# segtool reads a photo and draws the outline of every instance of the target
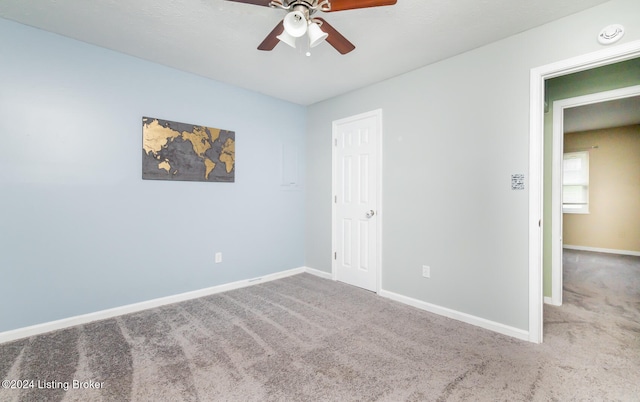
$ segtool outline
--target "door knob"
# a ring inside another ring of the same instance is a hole
[[[373,217],[375,214],[376,213],[372,210],[370,210],[366,213],[366,217],[369,218]]]

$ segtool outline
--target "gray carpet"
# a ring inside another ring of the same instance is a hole
[[[97,322],[0,345],[0,377],[9,380],[35,380],[34,389],[0,389],[1,401],[349,401],[453,401],[462,400],[495,401],[640,400],[640,258],[568,251],[565,255],[565,306],[545,308],[545,344],[534,345],[399,304],[347,285],[304,274],[208,297]],[[88,387],[91,380],[102,384],[101,389],[73,389],[73,379]]]

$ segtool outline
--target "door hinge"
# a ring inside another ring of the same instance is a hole
[[[337,252],[334,252],[334,260],[337,260]]]
[[[334,196],[334,203],[337,203],[337,196],[338,195]]]
[[[337,146],[338,144],[337,138],[334,138],[334,146]]]

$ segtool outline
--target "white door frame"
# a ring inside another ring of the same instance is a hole
[[[382,287],[382,223],[383,216],[382,197],[382,169],[383,163],[382,152],[383,136],[382,109],[378,109],[341,119],[332,122],[332,196],[331,200],[332,206],[332,279],[337,281],[337,262],[333,254],[337,248],[337,241],[336,206],[335,199],[337,192],[337,164],[336,155],[337,151],[334,145],[337,137],[337,126],[338,124],[370,117],[375,117],[378,129],[377,148],[377,156],[378,160],[376,173],[375,171],[377,183],[377,207],[375,223],[377,235],[376,242],[377,247],[376,258],[376,293],[379,294]]]
[[[530,133],[529,156],[529,179],[530,183],[529,200],[529,341],[540,344],[543,340],[543,250],[542,246],[543,234],[542,214],[543,208],[543,150],[544,128],[544,83],[547,79],[622,61],[635,58],[640,56],[640,40],[625,44],[607,48],[580,56],[531,69],[530,76]]]
[[[564,99],[553,102],[553,128],[552,204],[552,216],[551,220],[552,228],[551,238],[552,242],[552,294],[550,300],[544,299],[550,304],[558,306],[562,305],[563,265],[563,233],[562,188],[564,140],[564,109],[598,103],[640,95],[640,85],[616,89]]]

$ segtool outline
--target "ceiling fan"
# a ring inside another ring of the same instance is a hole
[[[354,45],[322,18],[312,17],[316,11],[331,12],[372,7],[394,5],[398,0],[226,0],[236,2],[282,9],[288,11],[286,15],[267,36],[258,47],[259,50],[268,51],[272,50],[280,41],[295,48],[299,38],[308,35],[308,47],[314,47],[326,40],[333,47],[342,54],[346,54],[355,49]]]

